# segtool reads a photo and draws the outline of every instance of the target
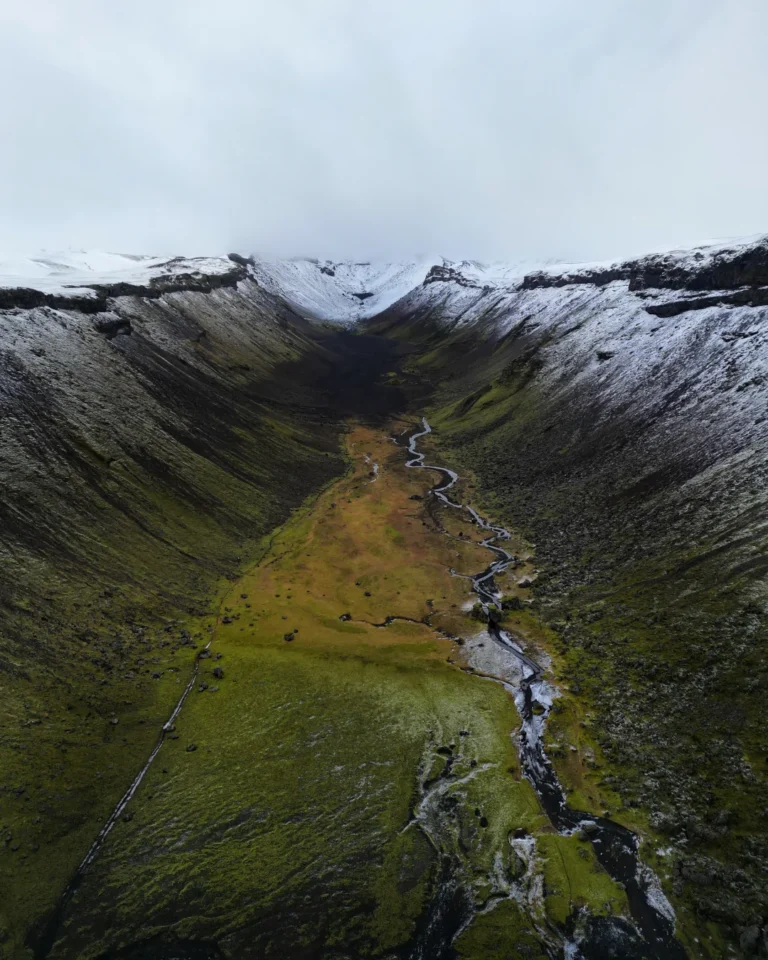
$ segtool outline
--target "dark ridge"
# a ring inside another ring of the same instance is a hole
[[[237,253],[229,253],[228,258],[233,262],[244,267],[255,266],[255,258],[243,256]]]
[[[749,306],[753,307],[768,305],[768,286],[753,288],[746,288],[730,293],[718,293],[706,296],[676,300],[664,303],[648,305],[645,308],[648,313],[663,318],[673,317],[686,312],[720,306]]]
[[[431,268],[423,282],[423,286],[427,286],[433,283],[442,282],[452,282],[463,287],[487,290],[491,288],[481,288],[475,283],[466,278],[462,273],[447,265],[436,265]]]
[[[74,311],[86,314],[102,313],[108,311],[108,301],[112,298],[132,296],[156,300],[166,294],[184,292],[208,293],[224,287],[234,288],[249,276],[247,266],[237,263],[233,268],[219,275],[207,275],[191,273],[159,276],[150,279],[146,285],[123,282],[111,284],[99,284],[77,285],[81,289],[89,289],[95,291],[95,296],[51,294],[29,288],[16,288],[0,289],[0,310],[19,309],[31,309],[43,306]]]
[[[758,303],[754,304],[748,299],[753,293],[743,293],[738,289],[743,287],[759,288],[768,286],[768,238],[739,253],[726,250],[707,259],[703,253],[695,252],[687,261],[681,261],[673,254],[660,254],[604,268],[589,268],[575,273],[553,274],[538,272],[527,275],[522,281],[522,289],[529,289],[586,284],[602,286],[615,281],[628,280],[630,291],[635,292],[651,289],[687,290],[692,292],[717,290],[738,291],[734,296],[747,298],[730,301],[738,305],[765,305],[767,293],[758,294]],[[656,313],[660,316],[673,316],[673,313]],[[687,306],[677,312],[696,307]]]
[[[575,285],[588,285],[603,286],[619,280],[626,280],[631,278],[631,265],[627,264],[615,267],[602,269],[590,269],[571,274],[550,274],[538,272],[527,275],[522,279],[522,289],[548,288]]]

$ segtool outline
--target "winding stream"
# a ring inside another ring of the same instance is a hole
[[[663,893],[657,877],[638,857],[639,840],[632,831],[605,817],[595,817],[569,807],[565,792],[543,747],[543,731],[552,705],[554,689],[544,678],[542,667],[526,654],[510,633],[488,616],[488,632],[493,640],[511,652],[521,663],[523,679],[518,689],[505,684],[513,695],[522,720],[518,743],[523,773],[532,785],[552,825],[564,836],[583,829],[593,848],[597,858],[613,879],[625,887],[633,925],[615,918],[591,918],[588,932],[577,944],[567,943],[566,956],[594,958],[609,956],[655,960],[684,960],[686,953],[674,935],[675,922],[673,910]],[[442,478],[428,493],[448,508],[465,511],[479,528],[489,533],[480,544],[494,555],[493,561],[481,572],[469,578],[486,615],[501,597],[493,578],[504,571],[516,558],[500,544],[512,537],[504,527],[492,525],[470,506],[455,502],[446,494],[459,480],[458,474],[448,468],[425,464],[425,454],[417,449],[417,441],[433,431],[424,417],[421,430],[408,434],[408,468],[436,471]]]
[[[556,691],[543,676],[544,670],[519,646],[514,637],[488,616],[488,631],[492,640],[511,652],[522,666],[523,679],[518,688],[504,684],[513,695],[522,720],[518,741],[522,771],[533,787],[552,825],[564,836],[584,828],[601,865],[625,887],[633,923],[615,918],[591,918],[577,941],[563,938],[563,955],[571,960],[596,960],[608,956],[630,960],[685,960],[686,953],[674,936],[674,914],[651,870],[638,859],[638,839],[631,831],[607,818],[593,817],[568,806],[566,796],[543,746],[543,733]],[[442,477],[428,494],[447,508],[464,511],[475,525],[489,534],[480,544],[493,554],[493,560],[483,571],[467,578],[487,615],[500,596],[494,577],[504,571],[516,558],[500,544],[510,539],[510,532],[480,516],[472,507],[452,500],[446,493],[460,480],[458,474],[447,468],[425,464],[425,455],[416,448],[419,439],[433,432],[425,418],[422,429],[407,433],[408,468],[432,470]],[[110,815],[52,911],[29,939],[36,960],[45,960],[55,944],[65,912],[97,854],[151,767],[198,677],[199,655],[191,676],[146,761]],[[436,960],[453,956],[452,942],[474,915],[470,897],[457,878],[448,859],[443,859],[434,904],[422,924],[411,960]],[[197,945],[179,950],[178,956],[211,957],[217,953],[196,953]],[[379,465],[373,463],[371,484],[379,478]],[[401,618],[388,617],[379,627]],[[533,837],[519,842],[533,845]]]

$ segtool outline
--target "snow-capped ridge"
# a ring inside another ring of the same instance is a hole
[[[647,311],[662,316],[718,304],[757,306],[768,304],[768,237],[760,236],[709,244],[688,250],[671,250],[633,259],[578,263],[526,260],[484,263],[476,260],[451,260],[438,256],[425,256],[407,262],[343,261],[309,258],[271,259],[257,256],[163,257],[86,251],[48,252],[32,257],[0,258],[0,307],[68,306],[94,313],[105,308],[107,298],[129,295],[156,297],[184,290],[203,292],[250,278],[306,319],[351,325],[387,312],[399,304],[402,310],[440,298],[442,321],[472,322],[473,313],[486,314],[489,294],[505,300],[520,291],[555,287],[604,286],[621,280],[637,298],[644,298]],[[487,298],[476,310],[469,301]]]
[[[94,287],[107,287],[122,284],[144,286],[161,277],[174,278],[182,276],[210,277],[223,275],[232,270],[233,262],[227,256],[213,257],[178,257],[120,254],[97,251],[68,251],[40,254],[33,257],[19,257],[0,259],[0,289],[29,289],[56,296],[88,297],[97,295]]]

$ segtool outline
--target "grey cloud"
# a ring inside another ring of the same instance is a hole
[[[89,0],[5,0],[0,11],[0,80],[3,90],[3,140],[0,152],[0,253],[72,246],[148,252],[221,252],[233,247],[280,254],[404,257],[427,250],[455,257],[500,258],[556,256],[584,259],[641,252],[655,247],[768,230],[768,193],[764,185],[768,133],[760,114],[768,98],[768,9],[763,0],[585,0],[439,0],[255,0],[134,0],[128,5]]]

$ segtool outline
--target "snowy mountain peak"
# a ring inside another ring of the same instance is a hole
[[[445,262],[441,257],[425,257],[411,262],[361,262],[306,259],[274,260],[256,259],[250,272],[264,288],[288,302],[298,313],[310,319],[333,321],[350,324],[373,316],[386,309],[423,283],[432,268]]]

